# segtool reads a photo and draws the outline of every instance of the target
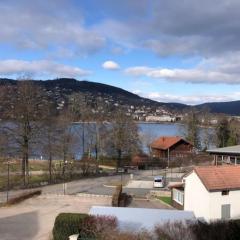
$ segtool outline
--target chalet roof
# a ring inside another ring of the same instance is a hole
[[[194,168],[193,171],[195,171],[198,176],[208,191],[212,191],[233,190],[240,190],[240,166],[238,165],[231,166],[227,165],[222,165],[224,166],[199,166]]]
[[[166,150],[171,147],[177,143],[182,140],[192,145],[192,144],[188,142],[184,139],[178,136],[163,136],[155,140],[150,144],[151,148],[154,148],[159,149]]]
[[[223,154],[233,154],[240,155],[240,145],[237,145],[228,147],[216,148],[207,150],[208,153]]]

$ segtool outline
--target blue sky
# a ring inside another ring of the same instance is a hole
[[[187,0],[183,1],[175,0],[81,0],[51,0],[47,1],[13,0],[0,0],[0,76],[18,78],[27,75],[35,79],[51,79],[59,77],[71,77],[81,80],[86,79],[91,81],[100,82],[120,87],[145,97],[164,102],[178,102],[190,104],[196,104],[204,102],[240,100],[240,94],[240,40],[240,23],[239,19],[240,5],[239,0],[204,0],[200,2],[196,0]]]

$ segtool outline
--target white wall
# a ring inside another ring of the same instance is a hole
[[[184,201],[184,210],[193,211],[194,213],[197,218],[204,218],[207,222],[210,218],[210,199],[209,192],[208,192],[195,172],[190,173],[185,179]]]
[[[229,191],[229,195],[222,195],[222,192],[208,192],[207,190],[195,172],[193,172],[185,178],[184,202],[184,210],[193,211],[197,218],[203,218],[207,221],[221,219],[221,206],[224,204],[231,204],[230,210],[230,214],[231,218],[240,218],[240,190],[233,191]]]
[[[238,190],[234,191],[229,191],[229,195],[222,195],[222,192],[211,192],[210,195],[210,215],[211,219],[221,219],[221,206],[224,204],[230,204],[230,214],[231,218],[240,218],[240,191]]]

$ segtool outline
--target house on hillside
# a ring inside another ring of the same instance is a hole
[[[228,164],[233,164],[235,165],[240,164],[240,145],[236,145],[234,146],[218,148],[211,149],[207,150],[208,153],[213,156],[213,158],[215,165]]]
[[[193,211],[196,217],[208,221],[223,219],[221,220],[240,218],[240,206],[239,202],[240,196],[240,166],[225,165],[223,166],[202,166],[196,167],[190,172],[183,177],[182,183],[171,186],[172,192],[172,202],[174,207],[188,211]]]
[[[154,158],[159,158],[168,159],[168,161],[171,157],[175,157],[182,158],[187,156],[193,152],[193,146],[192,144],[181,137],[177,136],[162,136],[155,140],[150,144],[153,159]]]

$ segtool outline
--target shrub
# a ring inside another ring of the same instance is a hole
[[[188,240],[236,240],[240,239],[239,237],[240,229],[240,220],[220,221],[209,222],[211,223],[197,221],[199,222],[192,223],[194,222],[185,223],[179,222],[171,223],[163,224],[165,225],[156,226],[155,230],[155,234],[157,239],[172,240],[183,240],[181,239]]]
[[[172,240],[193,240],[195,239],[193,234],[190,228],[189,229],[189,225],[182,222],[176,222],[172,223],[168,223],[161,225],[156,226],[155,229],[155,234],[157,237],[157,239]]]
[[[192,231],[196,237],[197,240],[209,240],[207,239],[216,240],[237,240],[239,239],[240,229],[240,220],[232,220],[228,221],[216,221],[209,223],[203,222],[199,222],[195,224],[192,224],[190,227]]]
[[[110,232],[110,235],[115,235],[117,231],[117,220],[115,217],[109,216],[87,216],[81,223],[79,227],[79,239],[105,239],[107,240]]]
[[[53,230],[53,240],[68,240],[68,238],[70,235],[77,234],[79,233],[79,229],[81,225],[84,220],[88,215],[87,214],[69,213],[61,213],[56,217]]]
[[[7,205],[11,205],[19,203],[27,199],[31,198],[35,196],[41,195],[41,190],[37,190],[35,191],[27,192],[20,195],[16,197],[10,199],[7,203]]]

